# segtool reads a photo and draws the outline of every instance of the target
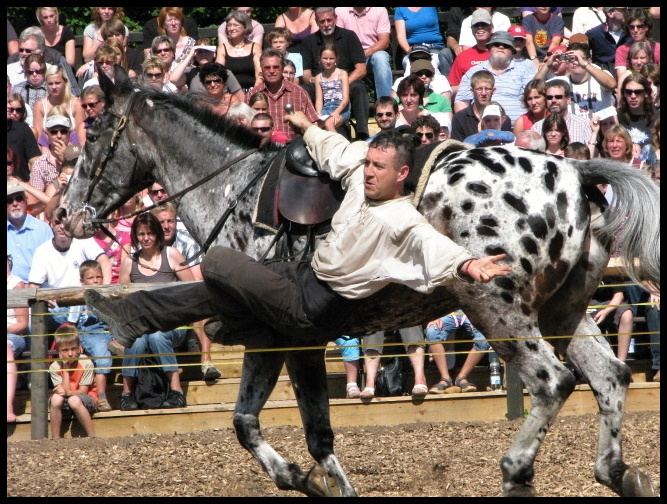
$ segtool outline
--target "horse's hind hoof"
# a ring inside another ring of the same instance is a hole
[[[623,476],[622,483],[622,496],[627,497],[655,497],[656,495],[654,487],[649,473],[634,467],[628,468]]]
[[[332,477],[319,465],[314,465],[309,471],[306,476],[306,483],[307,495],[314,497],[342,497],[342,492],[336,480]]]
[[[504,495],[506,497],[536,497],[535,487],[530,484],[518,484],[509,489],[510,490],[505,490]]]

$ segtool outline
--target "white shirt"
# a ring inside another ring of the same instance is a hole
[[[460,33],[459,44],[471,47],[477,44],[477,43],[472,30],[471,21],[472,15],[465,18],[462,22]],[[512,23],[508,16],[507,16],[497,11],[492,14],[493,32],[502,31],[508,31]]]
[[[593,7],[579,7],[574,12],[572,20],[572,27],[571,34],[581,33],[584,34],[589,30],[603,23],[606,19],[606,15],[603,10],[603,8],[598,9]]]
[[[614,92],[603,88],[598,81],[589,74],[586,81],[578,84],[573,82],[569,76],[564,78],[569,81],[572,88],[572,98],[570,106],[569,113],[588,120],[592,114],[608,107],[615,105],[614,99]],[[555,79],[563,79],[563,77],[556,77],[546,81],[548,82]],[[610,76],[613,74],[606,70],[602,71]],[[589,64],[599,69],[597,65],[590,63]]]
[[[36,248],[28,278],[28,282],[46,287],[66,287],[77,286],[81,284],[80,279],[79,266],[86,260],[95,260],[105,253],[93,238],[86,239],[73,239],[69,249],[64,252],[59,252],[54,247],[51,239]]]

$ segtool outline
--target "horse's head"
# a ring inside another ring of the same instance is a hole
[[[139,149],[151,150],[143,141],[141,128],[137,128],[131,114],[135,92],[126,72],[116,64],[115,75],[115,83],[108,78],[102,70],[98,68],[99,81],[106,98],[106,108],[86,131],[86,141],[76,166],[75,172],[62,196],[57,216],[64,224],[67,232],[77,238],[91,237],[95,230],[96,219],[104,217],[120,206],[140,190],[149,185],[152,180],[145,169],[147,165],[140,156]]]

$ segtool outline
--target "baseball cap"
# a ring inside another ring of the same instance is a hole
[[[451,121],[449,117],[446,113],[440,112],[435,112],[430,114],[437,120],[440,125],[440,128],[445,127],[451,130]]]
[[[62,126],[71,129],[71,124],[70,119],[66,117],[61,115],[48,116],[46,120],[45,127],[47,130],[57,126]]]
[[[420,71],[427,70],[435,74],[434,68],[430,60],[418,60],[410,64],[410,73],[416,73]]]
[[[523,26],[519,25],[511,25],[508,30],[508,32],[512,37],[517,38],[524,38],[524,40],[527,36],[526,32]]]
[[[66,148],[64,152],[64,160],[67,161],[73,161],[77,159],[80,155],[81,151],[81,147],[78,145],[69,144]]]
[[[430,54],[430,49],[427,45],[421,44],[416,44],[412,46],[410,51],[410,55],[417,53],[422,52],[429,54]]]
[[[16,181],[11,181],[7,183],[7,196],[12,195],[18,193],[24,193],[25,191],[22,185]]]
[[[484,109],[483,111],[482,118],[489,116],[501,116],[501,112],[499,106],[497,105],[487,105]]]
[[[516,51],[514,47],[514,37],[506,31],[498,31],[493,33],[490,40],[486,44],[487,49],[492,45],[496,43],[500,43],[505,45],[511,48],[511,49],[514,54]]]
[[[482,8],[478,8],[478,9],[474,11],[471,17],[471,27],[479,23],[492,24],[492,19],[491,15],[487,10]]]
[[[564,46],[560,45],[553,48],[552,49],[548,54],[549,56],[557,51],[559,51],[563,54],[567,52],[568,50],[568,48]]]
[[[581,33],[577,33],[570,36],[569,40],[569,44],[579,43],[584,44],[589,44],[589,40],[587,36],[585,34]]]

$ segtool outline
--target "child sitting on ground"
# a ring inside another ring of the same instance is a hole
[[[94,363],[82,353],[77,328],[73,325],[65,322],[55,331],[55,341],[59,358],[52,363],[49,368],[50,375],[54,388],[50,403],[50,418],[52,438],[57,439],[61,438],[61,431],[63,415],[71,416],[73,413],[89,437],[95,437],[92,415],[98,411],[97,405],[98,399],[94,378]]]

